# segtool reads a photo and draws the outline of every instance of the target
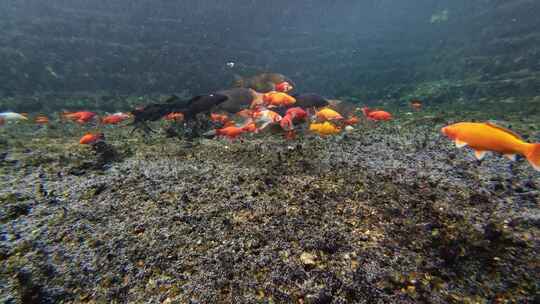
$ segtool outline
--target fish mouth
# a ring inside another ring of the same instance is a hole
[[[441,129],[441,133],[445,135],[448,135],[448,127],[442,127]]]
[[[212,93],[214,94],[210,94],[209,96],[215,98],[220,101],[224,101],[228,99],[229,99],[229,97],[225,95],[216,93]]]

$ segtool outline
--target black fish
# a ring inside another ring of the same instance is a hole
[[[134,109],[131,113],[134,117],[132,125],[134,125],[134,130],[140,128],[147,133],[153,131],[148,127],[147,122],[160,120],[164,116],[173,112],[180,112],[184,114],[184,119],[187,121],[195,119],[196,114],[208,112],[214,107],[227,100],[227,96],[219,94],[210,94],[206,95],[199,95],[187,101],[182,100],[173,95],[164,103],[160,104],[150,104],[141,109]]]
[[[329,104],[328,100],[323,97],[316,94],[295,94],[297,95],[292,95],[296,100],[295,107],[300,107],[305,109],[310,108],[317,107],[315,108],[323,107],[329,105]]]
[[[220,94],[211,94],[207,95],[203,95],[197,96],[193,98],[184,105],[177,104],[178,108],[170,112],[183,112],[185,120],[189,120],[195,118],[197,114],[202,113],[208,113],[215,107],[226,101],[228,98],[227,96]]]
[[[228,100],[222,103],[216,107],[215,111],[222,111],[235,114],[243,109],[249,108],[255,99],[258,98],[257,93],[251,89],[245,88],[234,88],[232,89],[218,91],[217,93],[227,96]]]

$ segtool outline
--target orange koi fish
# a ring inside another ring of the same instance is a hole
[[[101,123],[104,124],[112,125],[120,123],[130,118],[130,116],[129,114],[118,112],[120,113],[116,113],[109,115],[106,116],[101,119]]]
[[[296,103],[296,99],[293,97],[285,93],[281,92],[272,91],[263,95],[263,99],[264,103],[268,106],[268,108],[285,106],[286,107],[291,106]]]
[[[368,120],[377,121],[388,121],[392,119],[392,115],[388,112],[380,110],[372,110],[367,107],[363,107],[362,110],[363,113]]]
[[[76,122],[80,124],[84,124],[95,118],[96,114],[97,113],[86,111],[81,111],[77,112],[66,112],[61,114],[61,118],[70,120]]]
[[[261,111],[255,111],[253,114],[253,118],[258,122],[262,123],[262,125],[260,128],[261,130],[265,128],[270,124],[272,124],[280,122],[282,118],[279,114],[273,111],[269,110],[263,110]]]
[[[316,118],[321,121],[338,120],[342,120],[343,118],[343,116],[336,111],[332,109],[328,108],[323,108],[315,114]]]
[[[228,138],[232,140],[236,138],[245,132],[247,130],[243,127],[239,127],[232,125],[234,126],[223,127],[225,128],[216,129],[216,135],[223,136]]]
[[[457,147],[462,147],[467,146],[471,147],[474,151],[476,158],[480,160],[484,158],[487,151],[490,151],[502,154],[514,161],[517,154],[524,155],[535,170],[540,171],[540,143],[527,143],[518,135],[512,131],[491,123],[483,123],[461,122],[441,128],[442,133],[454,141]]]
[[[79,141],[80,144],[89,145],[105,139],[103,133],[88,133],[81,137],[81,138]]]

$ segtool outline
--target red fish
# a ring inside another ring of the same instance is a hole
[[[129,115],[125,113],[117,113],[109,115],[108,115],[102,118],[101,121],[102,124],[107,124],[112,125],[117,124],[130,118],[130,115]]]
[[[286,114],[280,121],[280,125],[282,129],[286,131],[290,131],[294,130],[293,119],[293,115],[291,114]]]
[[[305,110],[299,107],[292,107],[294,108],[289,108],[286,112],[286,116],[289,115],[290,115],[293,120],[303,120],[307,118],[308,114]]]
[[[284,82],[279,83],[275,85],[275,91],[280,92],[281,92],[285,93],[290,91],[294,88],[293,87],[289,82],[284,81]]]
[[[367,107],[363,107],[362,110],[363,114],[365,115],[368,120],[377,121],[388,121],[392,119],[392,115],[388,112],[380,110],[372,110]]]
[[[280,125],[282,129],[286,131],[285,137],[288,139],[293,139],[296,135],[294,131],[294,122],[297,121],[304,120],[307,118],[308,114],[306,111],[299,107],[294,107],[287,110],[285,116],[284,115],[280,121]]]
[[[62,113],[61,116],[62,119],[67,119],[76,122],[80,124],[84,124],[88,122],[93,119],[96,115],[96,113],[87,111],[81,111],[77,112],[70,112]]]
[[[80,142],[78,143],[87,145],[95,143],[99,141],[104,140],[104,134],[102,133],[87,133],[78,141]]]

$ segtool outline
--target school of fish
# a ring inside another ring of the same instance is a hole
[[[361,122],[355,111],[350,111],[346,103],[328,101],[315,94],[294,95],[290,92],[295,89],[291,81],[283,75],[270,73],[236,81],[237,88],[218,92],[215,97],[212,93],[208,99],[199,96],[192,99],[185,106],[173,109],[169,104],[157,104],[139,107],[128,113],[121,112],[99,116],[96,112],[86,111],[63,112],[58,115],[61,122],[73,122],[80,125],[93,125],[96,131],[85,133],[78,142],[84,145],[91,145],[106,139],[102,129],[108,126],[119,125],[131,119],[134,123],[139,122],[154,121],[160,118],[171,123],[186,123],[201,113],[206,113],[209,121],[213,123],[215,136],[234,140],[247,133],[259,133],[272,127],[273,132],[281,132],[286,139],[291,140],[296,139],[298,133],[312,133],[324,137],[353,132],[354,126]],[[482,160],[489,151],[504,155],[512,160],[516,160],[516,155],[524,156],[535,170],[540,171],[540,143],[528,143],[512,131],[491,123],[461,122],[446,126],[441,129],[442,134],[454,141],[456,146],[461,148],[467,146],[473,150],[477,159]],[[51,118],[40,113],[30,120],[28,113],[2,112],[0,116],[0,127],[9,123],[32,122],[42,126],[49,125]],[[362,113],[366,122],[385,122],[393,119],[392,114],[383,109],[355,108]],[[414,111],[420,111],[424,105],[420,100],[414,99],[409,104]]]

